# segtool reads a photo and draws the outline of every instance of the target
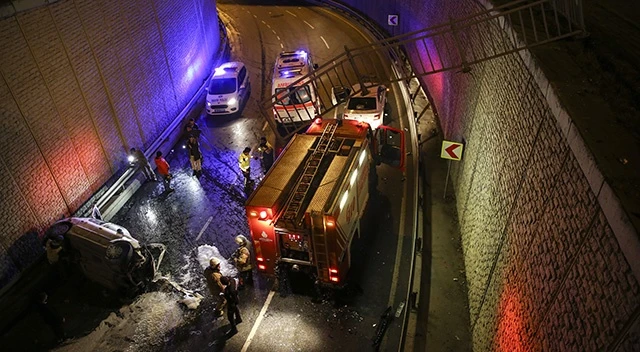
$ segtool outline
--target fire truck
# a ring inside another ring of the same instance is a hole
[[[246,213],[255,250],[258,271],[267,276],[274,276],[278,273],[293,271],[307,274],[319,284],[338,288],[343,285],[351,265],[351,245],[354,238],[362,235],[360,223],[376,178],[376,164],[386,163],[398,168],[404,168],[404,132],[387,126],[382,126],[374,132],[367,123],[354,120],[329,120],[316,118],[304,134],[296,134],[285,147],[270,170],[246,201]]]

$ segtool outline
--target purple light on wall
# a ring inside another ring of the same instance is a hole
[[[202,65],[202,61],[201,58],[199,58],[196,60],[187,68],[186,73],[184,77],[184,81],[188,84],[192,82],[194,78],[201,76],[200,73]]]
[[[429,74],[428,73],[440,70],[443,68],[442,63],[433,39],[429,38],[425,38],[415,42],[415,47],[418,57],[414,58],[414,66],[419,73],[427,74],[424,78],[424,80],[427,84],[430,92],[437,105],[442,102],[442,96],[444,88],[444,73]]]

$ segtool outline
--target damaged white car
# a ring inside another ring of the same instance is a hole
[[[52,225],[45,233],[45,242],[53,243],[61,248],[61,253],[67,257],[69,265],[78,265],[85,276],[89,279],[111,290],[130,295],[140,292],[146,285],[154,279],[157,269],[164,254],[165,248],[163,244],[152,244],[143,246],[122,226],[93,218],[77,218],[73,217],[60,220]]]

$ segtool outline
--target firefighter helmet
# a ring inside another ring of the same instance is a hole
[[[209,262],[211,267],[215,268],[217,266],[220,264],[220,260],[214,257],[212,258],[211,258]]]
[[[246,245],[246,241],[245,237],[241,235],[237,235],[235,238],[235,242],[239,245]]]

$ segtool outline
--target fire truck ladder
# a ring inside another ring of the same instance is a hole
[[[315,254],[314,259],[316,264],[318,276],[322,282],[327,282],[330,280],[329,269],[329,255],[326,232],[324,227],[323,214],[320,212],[315,211],[311,213],[311,233]]]
[[[310,156],[307,161],[301,174],[297,181],[294,191],[287,201],[281,219],[297,228],[301,220],[300,213],[302,206],[310,191],[314,187],[311,187],[312,182],[318,171],[322,160],[329,150],[335,132],[337,128],[337,124],[328,124],[325,128]]]

